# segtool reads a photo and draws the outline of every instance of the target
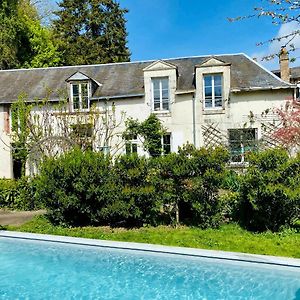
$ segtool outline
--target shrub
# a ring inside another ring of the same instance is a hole
[[[106,224],[110,222],[111,214],[111,210],[114,210],[116,215],[125,215],[128,208],[126,204],[118,202],[118,196],[120,192],[114,173],[110,158],[101,153],[97,153],[89,151],[74,150],[74,151],[67,153],[56,159],[52,158],[47,159],[42,165],[38,179],[37,188],[37,196],[44,204],[48,212],[49,219],[55,224],[77,226]]]
[[[36,201],[35,193],[36,189],[35,184],[35,180],[27,177],[23,177],[19,180],[1,179],[0,182],[0,207],[5,207],[10,209],[23,210],[34,210],[42,207],[42,204]]]
[[[121,189],[119,197],[119,202],[128,204],[128,208],[127,215],[122,217],[125,224],[132,226],[140,226],[144,224],[156,224],[159,217],[159,213],[161,202],[157,195],[154,184],[153,174],[151,171],[149,163],[149,159],[133,154],[134,155],[125,155],[118,158],[115,162],[114,171],[118,179]],[[114,214],[113,209],[110,214]]]
[[[253,154],[249,157],[249,161],[250,165],[241,185],[241,201],[239,210],[240,214],[240,221],[243,226],[250,230],[261,231],[268,230],[277,231],[284,227],[289,227],[298,216],[299,218],[300,190],[299,182],[300,178],[300,158],[289,159],[287,153],[281,149],[273,149],[264,152]]]
[[[218,226],[222,219],[222,208],[219,199],[218,193],[224,174],[225,162],[230,158],[228,153],[224,148],[208,149],[197,149],[191,145],[187,145],[181,149],[178,154],[173,153],[156,159],[155,162],[160,179],[157,188],[159,195],[163,200],[164,205],[173,208],[168,210],[170,219],[178,221],[190,225],[196,225],[202,227],[214,227]],[[177,212],[177,219],[175,217]]]

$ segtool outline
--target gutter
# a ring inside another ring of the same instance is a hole
[[[271,87],[253,87],[245,88],[237,89],[239,88],[234,88],[230,90],[232,93],[243,92],[259,91],[270,90],[290,89],[294,89],[298,86],[294,85],[289,85],[289,86]]]
[[[144,93],[140,93],[138,94],[130,94],[124,95],[108,96],[92,97],[91,96],[90,100],[107,100],[116,99],[133,98],[138,97],[140,98],[145,96],[145,94]]]

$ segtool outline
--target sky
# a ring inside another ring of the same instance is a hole
[[[253,7],[261,5],[261,0],[141,0],[118,0],[121,6],[130,10],[126,15],[128,36],[128,45],[131,52],[131,60],[134,61],[193,56],[239,53],[245,53],[252,57],[260,58],[271,53],[278,52],[281,46],[280,42],[263,46],[256,46],[256,43],[266,41],[275,36],[289,32],[297,28],[298,24],[289,24],[278,26],[272,25],[270,19],[264,18],[257,18],[230,23],[226,18],[248,15],[253,13]],[[264,66],[270,69],[278,69],[278,61],[275,59],[270,62],[263,62]],[[294,40],[295,45],[300,47],[300,37]],[[56,0],[43,0],[53,6]],[[300,58],[293,63],[293,65],[300,65]],[[300,56],[300,51],[293,53],[294,57]]]

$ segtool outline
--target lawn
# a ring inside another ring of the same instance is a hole
[[[17,231],[79,237],[97,239],[158,244],[172,246],[188,247],[229,251],[291,257],[300,258],[300,233],[296,233],[292,231],[287,231],[279,233],[273,233],[269,232],[263,233],[252,233],[245,230],[235,224],[222,225],[219,229],[209,229],[203,230],[198,228],[186,227],[181,227],[177,228],[165,226],[153,227],[146,227],[135,229],[100,227],[67,228],[54,226],[43,216],[38,216],[24,225],[18,226],[8,226],[4,229]]]

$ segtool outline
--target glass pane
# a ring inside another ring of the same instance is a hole
[[[207,108],[211,108],[212,106],[212,100],[208,100],[210,99],[206,100],[205,101],[205,107]]]
[[[169,90],[162,90],[162,98],[165,99],[169,99]]]
[[[154,101],[154,110],[160,110],[160,101]]]
[[[163,138],[163,143],[164,145],[169,144],[170,144],[170,140],[171,138],[170,134],[166,134],[168,135],[164,135]]]
[[[222,100],[220,97],[219,99],[215,99],[215,107],[222,107]]]
[[[79,96],[79,85],[72,85],[73,98],[74,97]]]
[[[133,143],[132,146],[132,153],[137,153],[137,144]]]
[[[205,87],[205,98],[207,99],[211,99],[212,97],[212,87]]]
[[[79,96],[73,96],[73,109],[79,109]]]
[[[170,79],[166,78],[161,80],[162,84],[162,89],[167,89],[168,91],[169,87],[169,80]]]
[[[215,97],[217,98],[218,97],[222,97],[222,87],[220,86],[216,87],[216,85],[214,89],[215,93]]]
[[[83,97],[82,100],[82,109],[88,109],[89,106],[88,105],[89,102],[88,97]]]
[[[153,89],[155,90],[159,90],[160,88],[160,80],[156,79],[152,79],[153,85]]]
[[[222,86],[222,76],[220,75],[215,75],[214,78],[214,85],[217,86]]]
[[[160,99],[160,91],[158,90],[154,90],[154,99]]]
[[[165,101],[163,101],[162,105],[163,103],[163,110],[169,110],[169,101],[167,100]]]
[[[204,79],[204,83],[205,87],[212,86],[212,76],[205,76]]]
[[[125,145],[126,149],[126,154],[128,154],[126,155],[131,154],[131,143],[126,143]]]
[[[81,93],[82,97],[88,97],[88,84],[81,84]]]

